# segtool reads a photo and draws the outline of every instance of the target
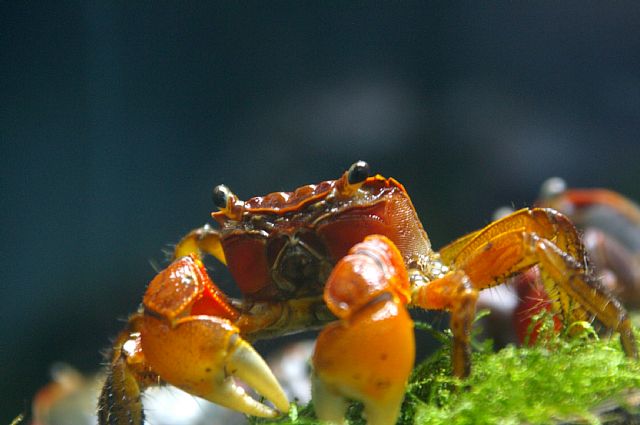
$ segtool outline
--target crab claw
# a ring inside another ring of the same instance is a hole
[[[278,412],[271,407],[257,401],[245,393],[244,389],[234,381],[235,376],[272,402],[277,410],[287,413],[289,404],[284,392],[263,359],[240,335],[239,329],[233,324],[240,315],[210,279],[202,264],[194,254],[178,259],[155,277],[149,285],[143,299],[144,311],[140,328],[140,340],[145,359],[151,369],[165,381],[192,394],[232,409],[255,416],[270,417],[277,416]]]
[[[390,425],[396,423],[408,378],[413,366],[415,346],[412,321],[405,307],[409,292],[407,273],[398,250],[387,238],[374,236],[353,247],[348,255],[337,264],[325,287],[324,298],[328,306],[341,320],[326,327],[319,336],[313,358],[314,371],[312,389],[315,408],[319,419],[333,424],[343,424],[348,399],[360,400],[364,405],[364,414],[369,425]]]
[[[144,317],[144,325],[141,333],[142,344],[146,359],[156,373],[169,383],[190,393],[218,404],[253,416],[274,417],[280,412],[288,412],[289,403],[284,392],[264,360],[239,334],[238,329],[226,319],[208,316],[190,316],[179,320],[173,326],[162,320],[149,315]],[[243,388],[235,382],[234,377],[239,379],[273,403],[276,409],[259,402],[247,394]]]

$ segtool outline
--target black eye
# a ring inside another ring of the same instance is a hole
[[[349,168],[348,173],[348,184],[355,184],[360,183],[364,181],[369,177],[370,173],[370,168],[368,164],[364,161],[357,161]]]
[[[227,208],[228,200],[231,194],[229,188],[221,184],[213,188],[212,195],[212,199],[215,206],[219,209],[223,209]]]

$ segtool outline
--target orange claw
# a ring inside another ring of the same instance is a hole
[[[288,400],[276,379],[262,358],[240,335],[239,329],[232,323],[239,315],[219,289],[212,282],[197,257],[193,255],[178,259],[150,283],[143,301],[145,310],[140,331],[142,349],[147,363],[154,372],[167,382],[192,394],[216,403],[254,416],[273,417],[277,415],[277,411],[247,395],[243,389],[235,383],[233,377],[237,377],[271,401],[279,411],[286,412],[289,407]]]
[[[348,399],[355,399],[363,402],[365,415],[369,425],[385,425],[394,424],[398,416],[408,378],[413,366],[415,346],[412,321],[405,306],[409,298],[409,283],[406,270],[399,252],[393,243],[384,236],[368,236],[363,243],[355,245],[335,267],[325,287],[324,298],[330,310],[342,320],[326,327],[319,335],[313,359],[314,372],[313,381],[313,398],[318,419],[332,423],[343,423]]]

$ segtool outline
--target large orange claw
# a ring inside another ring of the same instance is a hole
[[[315,408],[319,419],[332,423],[343,423],[348,399],[354,399],[364,402],[364,414],[370,425],[390,425],[396,423],[408,378],[413,366],[415,346],[412,321],[405,307],[409,297],[409,284],[406,270],[399,252],[390,240],[381,236],[370,236],[362,243],[355,245],[346,256],[336,266],[325,287],[324,298],[329,308],[341,320],[326,327],[319,336],[313,358],[314,373],[312,390]]]
[[[239,330],[233,323],[238,314],[226,301],[224,296],[209,278],[196,256],[187,256],[176,261],[151,282],[144,298],[145,311],[140,332],[142,349],[147,363],[163,380],[190,393],[229,408],[255,416],[272,417],[278,414],[276,410],[251,398],[232,378],[237,377],[268,399],[281,412],[288,412],[289,404],[284,392],[263,359],[240,335]]]

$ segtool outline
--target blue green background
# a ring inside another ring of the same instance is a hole
[[[640,34],[640,6],[634,2],[359,2],[10,2],[0,4],[0,393],[0,424],[26,410],[34,391],[48,380],[48,369],[53,361],[66,361],[89,373],[103,361],[100,353],[138,303],[156,264],[165,264],[161,250],[209,218],[211,187],[224,182],[243,198],[337,177],[356,159],[368,160],[374,171],[403,181],[436,247],[488,222],[494,209],[502,205],[524,206],[532,203],[544,178],[560,174],[573,186],[606,186],[640,200]]]

